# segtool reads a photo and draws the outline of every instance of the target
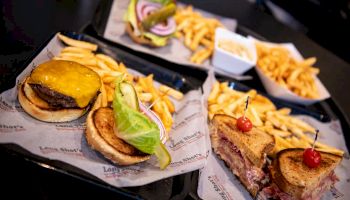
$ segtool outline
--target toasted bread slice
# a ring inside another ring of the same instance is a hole
[[[321,156],[321,162],[319,166],[315,168],[310,168],[304,164],[303,159],[303,155],[304,149],[286,149],[281,151],[277,154],[276,158],[273,162],[273,166],[270,170],[272,180],[281,190],[298,199],[302,198],[306,196],[318,187],[320,183],[328,176],[331,174],[336,167],[341,161],[343,157],[333,154],[324,152],[320,152]]]
[[[259,168],[262,168],[265,162],[265,158],[267,153],[273,150],[275,142],[272,136],[254,127],[248,132],[243,132],[239,130],[236,126],[236,119],[230,116],[222,114],[215,114],[212,120],[212,124],[218,129],[218,134],[225,134],[221,137],[225,137],[229,141],[238,147],[238,148],[242,153],[246,157],[256,166]]]

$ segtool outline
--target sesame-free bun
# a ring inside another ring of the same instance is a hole
[[[103,107],[90,111],[87,117],[86,124],[86,129],[85,134],[88,144],[95,150],[101,153],[105,157],[110,160],[114,163],[120,165],[130,165],[142,162],[147,160],[150,158],[150,154],[145,154],[139,151],[132,146],[125,142],[121,139],[117,137],[114,131],[116,131],[114,127],[114,117],[112,108],[106,107]]]
[[[38,96],[28,83],[28,78],[26,78],[23,83],[18,86],[18,100],[24,111],[33,117],[39,120],[47,122],[66,122],[74,120],[79,118],[85,114],[87,108],[59,108],[59,109],[51,107],[49,104]]]

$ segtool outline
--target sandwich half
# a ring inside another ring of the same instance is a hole
[[[225,161],[228,166],[247,189],[254,198],[258,192],[262,187],[267,177],[262,168],[263,168],[266,162],[266,154],[273,150],[274,146],[274,138],[270,135],[254,127],[250,131],[242,133],[236,126],[236,119],[230,116],[222,114],[215,114],[211,122],[211,143],[214,151],[221,159]]]
[[[298,149],[286,149],[279,152],[270,167],[270,171],[272,184],[262,190],[261,196],[267,199],[281,199],[285,200],[304,199],[312,200],[319,199],[324,195],[324,193],[331,189],[338,180],[338,179],[333,170],[338,166],[342,159],[342,157],[334,154],[324,152],[320,152],[321,156],[321,162],[319,166],[315,168],[309,168],[303,161],[303,155],[304,149]]]

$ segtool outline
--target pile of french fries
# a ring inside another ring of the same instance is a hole
[[[194,52],[190,58],[190,61],[197,64],[201,64],[206,60],[211,57],[214,49],[215,29],[218,27],[224,27],[217,19],[211,18],[205,18],[198,12],[193,11],[193,6],[187,6],[186,8],[178,7],[176,13],[174,17],[177,24],[177,30],[175,34],[177,38],[183,41],[186,47],[187,47]]]
[[[249,105],[245,115],[250,119],[254,126],[266,132],[274,137],[276,144],[271,156],[273,156],[280,151],[287,148],[307,148],[312,146],[315,132],[315,128],[303,121],[290,115],[292,109],[286,108],[277,109],[271,101],[262,95],[257,94],[256,90],[252,90],[245,92],[237,91],[229,87],[228,82],[221,82],[223,83],[216,82],[213,86],[210,94],[208,98],[208,115],[211,120],[215,114],[224,114],[238,118],[244,115],[245,102],[248,96],[250,97]],[[320,151],[329,152],[339,155],[343,155],[345,153],[340,150],[318,142],[315,143],[315,148]]]
[[[318,68],[312,67],[316,62],[316,58],[313,57],[300,61],[295,60],[287,49],[282,46],[274,46],[272,47],[260,42],[255,42],[258,56],[257,65],[262,71],[266,75],[283,87],[291,91],[301,97],[313,99],[319,98],[319,92],[316,85],[314,77],[320,72]]]
[[[77,62],[88,67],[98,73],[102,82],[100,90],[100,94],[97,98],[93,109],[100,107],[107,107],[112,103],[115,89],[115,78],[123,74],[129,82],[133,83],[138,94],[139,99],[146,105],[149,105],[153,111],[157,114],[163,123],[168,133],[169,132],[173,123],[172,115],[175,111],[174,105],[171,101],[169,97],[170,96],[178,100],[182,99],[183,95],[182,93],[174,89],[164,85],[162,85],[158,88],[154,87],[153,74],[146,77],[134,77],[132,74],[128,73],[126,66],[122,63],[117,63],[114,59],[107,55],[94,52],[97,50],[97,45],[87,42],[72,39],[61,34],[58,34],[58,38],[69,46],[63,48],[59,55],[52,58],[56,60],[65,60]]]

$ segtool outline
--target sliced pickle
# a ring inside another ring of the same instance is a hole
[[[166,168],[171,162],[171,157],[164,144],[162,143],[161,143],[156,147],[155,152],[155,154],[158,159],[159,165],[162,170]]]
[[[139,104],[137,94],[134,88],[131,84],[126,82],[122,82],[120,85],[120,90],[127,105],[132,108],[136,110],[139,110]]]
[[[176,5],[172,3],[171,3],[152,13],[145,18],[141,23],[143,29],[147,31],[149,30],[155,25],[162,22],[166,21],[168,17],[172,16],[175,14],[176,10]]]

